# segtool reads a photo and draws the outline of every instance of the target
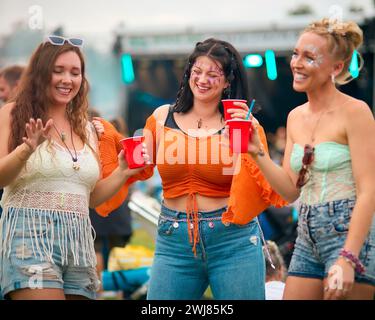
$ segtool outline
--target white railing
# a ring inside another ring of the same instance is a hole
[[[161,204],[155,199],[139,191],[132,192],[132,194],[128,205],[131,211],[156,228],[158,224],[158,220],[160,213]]]

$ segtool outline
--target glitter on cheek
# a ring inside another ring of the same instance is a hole
[[[316,57],[315,60],[306,58],[308,64],[312,66],[317,68],[321,66],[324,60],[323,57],[323,55],[320,55]]]
[[[306,60],[307,64],[312,66],[317,67],[317,65],[316,61],[315,61],[311,59],[306,58]]]
[[[198,81],[200,77],[194,69],[191,73],[191,77],[190,77],[191,79],[194,83]]]
[[[220,84],[220,79],[217,77],[208,77],[207,79],[210,85],[212,86],[216,86]]]
[[[316,64],[317,62],[318,66],[322,65],[324,61],[323,55],[318,55],[316,59]]]
[[[210,86],[212,86],[216,83],[214,83],[214,79],[212,77],[208,77],[207,80]]]
[[[209,71],[210,72],[217,72],[220,76],[224,75],[224,73],[222,69],[216,66],[217,67],[211,67]]]
[[[199,82],[200,78],[198,75],[194,75],[196,76],[191,77],[193,83]]]
[[[322,54],[320,54],[320,50],[315,46],[311,44],[309,45],[304,46],[303,50],[309,52],[315,56],[315,59],[306,58],[307,63],[312,66],[316,67],[320,67],[322,64],[324,60]]]

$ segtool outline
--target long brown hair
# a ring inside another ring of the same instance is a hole
[[[20,80],[19,89],[14,100],[15,106],[11,113],[11,133],[8,144],[8,148],[9,152],[13,151],[18,145],[22,144],[22,137],[26,136],[25,125],[31,117],[35,119],[40,118],[44,124],[48,121],[48,108],[51,102],[50,84],[56,59],[63,53],[71,51],[75,52],[78,56],[81,62],[81,67],[82,81],[81,86],[77,94],[67,107],[67,116],[75,133],[80,137],[83,143],[87,143],[88,139],[86,131],[88,102],[87,97],[89,87],[88,82],[85,76],[85,64],[83,56],[79,48],[71,45],[66,42],[62,46],[57,46],[47,42],[39,45],[33,54],[27,67]]]

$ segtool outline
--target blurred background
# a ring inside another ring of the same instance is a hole
[[[368,103],[374,112],[375,99],[374,80],[375,58],[375,0],[209,0],[157,0],[109,0],[97,2],[86,0],[29,0],[0,0],[0,69],[13,64],[26,65],[32,53],[44,37],[51,34],[83,38],[85,42],[83,51],[86,58],[88,79],[90,83],[90,105],[108,120],[119,118],[125,120],[129,135],[144,127],[146,118],[160,105],[174,102],[187,57],[197,42],[212,37],[228,41],[236,47],[244,58],[252,97],[256,99],[262,109],[257,116],[267,132],[271,156],[275,162],[281,163],[285,144],[285,124],[289,111],[306,100],[305,94],[294,92],[292,88],[292,75],[289,67],[290,57],[299,34],[308,23],[324,17],[356,21],[364,31],[364,44],[360,50],[365,62],[363,69],[355,80],[340,89],[345,92]],[[142,270],[134,276],[130,274],[120,274],[114,285],[115,275],[103,273],[104,290],[117,291],[125,287],[124,296],[130,298],[144,297],[152,253],[146,251],[154,248],[154,239],[162,192],[160,178],[156,172],[152,179],[135,185],[132,195],[122,210],[122,214],[129,216],[129,207],[134,219],[124,221],[121,237],[126,238],[122,243],[127,251],[116,251],[109,257],[110,244],[103,247],[104,269],[114,273],[123,270]],[[279,246],[287,268],[293,247],[298,216],[297,203],[289,207],[278,210],[271,208],[260,215],[260,221],[267,240],[274,240]],[[104,240],[108,242],[107,234],[103,234]],[[104,219],[97,224],[105,224]],[[126,246],[131,235],[130,245]]]
[[[305,100],[305,95],[293,92],[289,61],[292,50],[299,33],[307,23],[319,18],[335,16],[356,21],[365,30],[365,42],[361,52],[365,60],[365,68],[357,79],[341,89],[365,101],[370,105],[374,106],[374,64],[375,0],[317,0],[313,1],[299,0],[231,0],[199,1],[161,0],[156,2],[147,0],[108,0],[95,4],[88,0],[75,1],[71,0],[60,1],[50,0],[0,0],[0,67],[16,63],[25,64],[38,43],[47,35],[52,34],[85,38],[84,53],[87,59],[89,80],[91,85],[90,102],[105,118],[124,117],[131,135],[137,129],[142,128],[146,117],[159,105],[174,102],[187,54],[191,52],[196,42],[212,36],[231,41],[244,57],[253,54],[247,69],[252,94],[263,108],[258,116],[268,131],[274,134],[280,125],[284,125],[289,111]],[[265,55],[266,50],[272,50],[275,54],[277,77],[267,74]]]

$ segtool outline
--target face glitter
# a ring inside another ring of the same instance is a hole
[[[224,74],[222,70],[218,67],[214,67],[210,66],[208,69],[207,74],[207,80],[210,85],[210,86],[219,85],[221,82],[222,77]],[[191,77],[194,82],[198,82],[200,81],[203,73],[202,69],[203,71],[205,69],[205,65],[201,63],[195,63],[193,66],[191,73]]]
[[[313,66],[318,67],[323,63],[323,55],[322,55],[317,47],[313,45],[308,45],[303,48],[304,50],[304,52],[310,53],[315,57],[312,59],[306,56],[306,60],[308,64]]]

